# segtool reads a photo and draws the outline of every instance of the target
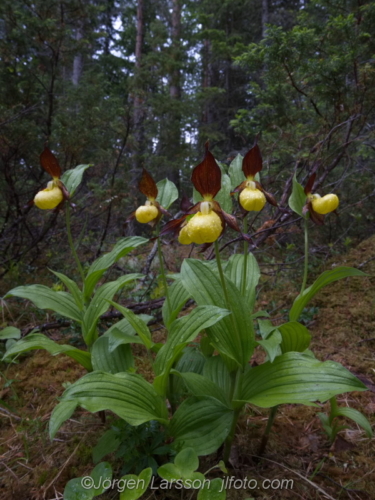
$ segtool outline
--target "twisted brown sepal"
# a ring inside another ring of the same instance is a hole
[[[226,224],[230,227],[236,231],[241,233],[241,230],[238,225],[237,221],[235,217],[221,210],[221,214]],[[215,210],[216,213],[220,214]]]
[[[177,234],[180,230],[185,220],[188,216],[188,214],[186,214],[180,218],[172,220],[165,224],[161,230],[159,235],[162,236],[170,233]]]
[[[324,215],[315,212],[312,206],[312,202],[308,201],[302,210],[303,215],[306,215],[308,212],[310,215],[310,217],[312,221],[313,222],[317,225],[324,225]]]
[[[203,197],[206,195],[211,195],[213,199],[221,188],[221,171],[219,166],[218,166],[214,157],[208,148],[208,141],[205,146],[206,150],[205,156],[202,162],[194,168],[191,179],[196,189]]]
[[[309,178],[305,186],[304,191],[306,195],[310,194],[312,191],[313,186],[316,178],[316,173],[313,173]]]
[[[156,199],[156,198],[158,194],[158,190],[155,182],[151,175],[144,169],[143,168],[142,176],[140,180],[138,185],[139,191],[143,194],[148,198],[151,198]]]
[[[259,147],[256,143],[248,152],[243,158],[242,167],[243,172],[246,177],[255,177],[256,174],[262,170],[262,158]]]
[[[52,152],[46,147],[45,147],[44,151],[41,153],[40,158],[40,163],[42,167],[51,177],[56,178],[60,178],[61,174],[61,169],[59,165],[58,161]]]

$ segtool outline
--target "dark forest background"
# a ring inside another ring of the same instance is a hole
[[[63,214],[40,211],[28,203],[50,178],[40,167],[39,156],[46,143],[55,154],[63,170],[90,163],[81,186],[73,200],[76,206],[72,218],[74,237],[80,241],[81,258],[89,262],[111,246],[121,236],[135,234],[151,235],[149,228],[125,220],[144,199],[135,188],[143,166],[159,181],[165,177],[175,182],[181,192],[191,196],[190,171],[202,158],[206,140],[217,159],[227,165],[239,153],[244,154],[253,144],[257,135],[264,161],[262,184],[286,207],[293,173],[303,185],[312,170],[317,168],[319,193],[337,192],[341,201],[339,216],[330,215],[324,228],[314,229],[312,251],[322,256],[341,251],[375,232],[375,2],[360,0],[106,0],[1,0],[0,11],[0,277],[36,272],[41,261],[51,267],[60,263],[67,243]],[[274,239],[271,244],[302,253],[303,238]],[[267,220],[278,218],[267,208],[253,223],[253,229],[262,227]],[[278,221],[292,217],[285,208]],[[171,212],[180,210],[176,202]]]

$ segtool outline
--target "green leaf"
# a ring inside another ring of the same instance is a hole
[[[230,410],[216,399],[208,397],[198,398],[192,397],[185,400],[179,407],[173,416],[170,422],[170,433],[175,439],[173,446],[176,449],[191,447],[195,450],[198,456],[210,454],[217,450],[224,441],[230,430],[233,418],[233,411]]]
[[[268,338],[268,336],[278,327],[273,325],[271,320],[265,319],[267,320],[258,320],[258,324],[261,337],[264,339]]]
[[[90,500],[94,497],[89,489],[85,489],[82,485],[82,477],[76,478],[69,480],[64,489],[63,500]]]
[[[137,247],[149,241],[147,239],[139,237],[127,237],[118,241],[110,253],[105,254],[93,262],[88,271],[84,285],[84,299],[85,301],[89,299],[97,283],[106,270],[121,258]]]
[[[152,469],[150,466],[149,468],[142,470],[139,476],[132,474],[126,475],[121,478],[118,485],[122,488],[122,485],[124,482],[125,488],[120,494],[120,500],[136,500],[142,496],[146,491],[150,483],[152,476]]]
[[[21,330],[15,327],[10,326],[5,328],[0,331],[0,340],[11,339],[19,339],[21,336]]]
[[[204,366],[203,371],[203,375],[208,378],[218,386],[223,392],[226,396],[226,400],[230,402],[231,396],[231,386],[232,386],[230,373],[226,366],[226,365],[221,356],[213,356],[207,360]]]
[[[160,181],[156,184],[158,189],[158,194],[156,200],[163,208],[168,209],[172,204],[179,196],[177,188],[174,183],[166,178]]]
[[[102,462],[97,464],[93,470],[90,475],[94,481],[94,486],[91,491],[93,492],[93,496],[98,496],[105,492],[111,485],[112,473],[112,468],[109,462]]]
[[[104,493],[111,485],[112,473],[111,465],[107,462],[104,462],[97,465],[89,476],[71,479],[66,485],[64,491],[64,500],[89,500]]]
[[[74,320],[78,322],[82,322],[82,315],[73,298],[70,294],[62,291],[55,291],[43,285],[35,284],[36,285],[20,286],[11,290],[6,294],[5,298],[13,296],[23,298],[29,300],[34,303],[35,306],[41,309],[50,309],[57,313]]]
[[[348,267],[337,267],[335,269],[323,272],[311,286],[304,290],[303,294],[298,295],[294,302],[289,314],[290,321],[297,321],[304,308],[307,304],[316,294],[319,290],[329,284],[344,278],[355,276],[367,276],[366,273],[354,268]]]
[[[92,346],[91,355],[93,370],[102,371],[113,374],[126,371],[130,368],[134,366],[134,361],[131,349],[129,344],[121,344],[115,349],[111,351],[108,337],[103,336],[98,338]]]
[[[4,358],[32,350],[40,349],[44,349],[52,355],[64,354],[70,357],[82,365],[86,370],[91,371],[92,369],[90,353],[81,350],[69,345],[62,345],[58,344],[44,335],[42,334],[31,334],[20,340],[7,351]]]
[[[108,429],[100,438],[98,442],[92,451],[93,462],[96,463],[100,461],[104,456],[117,450],[121,442],[118,436],[118,433],[112,429]]]
[[[341,416],[349,419],[355,422],[365,430],[367,437],[372,438],[373,434],[372,428],[370,423],[364,415],[359,411],[352,408],[342,407],[338,407],[335,411],[335,416]]]
[[[267,353],[269,359],[271,363],[274,361],[275,357],[281,354],[280,346],[282,339],[280,332],[276,328],[266,337],[268,338],[256,342],[263,347]]]
[[[139,338],[134,329],[125,317],[117,323],[111,326],[105,333],[102,337],[108,337],[109,343],[109,350],[110,352],[117,348],[119,345],[123,344],[136,343],[143,344],[143,341]]]
[[[241,394],[238,402],[247,402],[262,407],[271,407],[281,404],[289,404],[296,403],[305,404],[316,401],[324,402],[335,395],[351,391],[361,391],[366,390],[366,386],[340,364],[332,361],[321,362],[315,359],[300,353],[290,352],[277,357],[273,363],[268,362],[260,366],[248,370],[243,377]]]
[[[226,491],[224,487],[224,483],[223,479],[219,478],[214,478],[216,479],[211,480],[209,485],[204,485],[202,489],[198,493],[197,500],[226,500]]]
[[[176,320],[172,324],[168,339],[164,346],[160,349],[155,360],[154,367],[155,372],[158,376],[154,379],[154,385],[159,394],[165,395],[167,386],[169,372],[174,363],[187,344],[195,339],[201,331],[213,325],[229,314],[229,311],[215,306],[200,306],[192,310],[190,314]]]
[[[226,212],[230,214],[232,213],[232,200],[230,196],[231,188],[231,182],[230,177],[226,174],[222,174],[221,185],[222,186],[220,190],[215,197],[215,199],[220,205],[222,209]]]
[[[72,295],[75,302],[80,311],[82,311],[83,307],[83,297],[82,293],[76,283],[64,274],[50,270],[51,272],[57,276],[60,280],[67,288]]]
[[[226,278],[226,287],[232,311],[232,314],[225,317],[222,320],[206,330],[212,344],[221,353],[223,353],[236,361],[238,365],[245,367],[248,363],[255,346],[255,336],[250,312],[244,298],[241,295],[238,289],[233,282]],[[215,305],[221,308],[226,308],[224,295],[218,273],[213,270],[200,261],[193,259],[185,259],[181,269],[181,278],[184,285],[199,306],[204,305]]]
[[[130,310],[114,302],[110,301],[108,302],[112,305],[123,314],[130,324],[138,334],[144,345],[149,349],[154,345],[151,339],[151,334],[145,322],[141,319],[134,313]]]
[[[291,352],[289,351],[301,352],[305,351],[309,347],[311,339],[311,336],[307,328],[303,325],[297,322],[289,322],[277,327],[282,337],[282,341],[280,345],[282,353]]]
[[[245,300],[251,312],[253,310],[256,297],[256,289],[260,276],[260,270],[256,259],[252,253],[247,254],[247,268],[245,290]],[[241,290],[244,271],[245,256],[243,255],[235,254],[230,257],[225,270],[225,273],[232,282],[236,285],[239,290]]]
[[[168,306],[168,302],[169,301],[165,300],[162,307],[162,314],[164,323],[166,328],[169,329],[174,320],[176,319],[179,313],[186,302],[190,297],[189,293],[183,285],[180,279],[177,279],[168,289],[170,305],[171,305],[171,311],[169,311]]]
[[[187,373],[181,373],[176,370],[173,370],[172,373],[177,374],[183,379],[187,386],[190,393],[194,396],[200,397],[201,396],[208,396],[213,398],[217,400],[227,407],[227,408],[231,409],[230,402],[222,389],[218,387],[215,383],[206,377],[202,375],[195,373],[185,372]]]
[[[81,182],[84,171],[92,165],[89,164],[81,164],[72,169],[65,171],[61,177],[61,180],[68,191],[71,197],[73,196],[76,190]]]
[[[54,409],[51,416],[49,423],[49,434],[51,439],[55,438],[56,433],[63,423],[71,417],[77,406],[77,403],[73,401],[68,401],[64,402],[60,402]]]
[[[121,277],[116,280],[105,284],[98,288],[85,313],[83,319],[83,337],[86,344],[90,346],[96,339],[97,334],[96,329],[97,323],[101,315],[105,313],[110,306],[110,301],[117,292],[130,281],[143,277],[141,274],[130,274]]]
[[[293,180],[293,184],[291,196],[289,198],[288,202],[289,206],[294,212],[303,217],[304,217],[302,210],[306,202],[306,195],[302,186],[297,180],[296,175],[294,175]]]
[[[174,462],[175,466],[181,471],[186,473],[184,474],[189,474],[197,470],[199,466],[199,460],[196,452],[193,448],[189,447],[182,450],[176,455]]]
[[[133,425],[138,425],[151,420],[156,420],[164,424],[168,424],[167,413],[167,409],[164,402],[157,394],[151,385],[138,375],[130,373],[125,373],[111,374],[99,372],[93,372],[84,376],[66,389],[61,399],[61,403],[54,410],[51,417],[51,421],[54,422],[54,414],[62,403],[71,402],[81,406],[91,412],[97,412],[103,410],[110,410],[130,424]],[[53,428],[56,429],[55,423]]]
[[[233,160],[230,165],[229,168],[228,172],[230,177],[231,183],[231,190],[233,190],[237,187],[244,181],[245,181],[245,177],[243,172],[242,170],[242,166],[243,156],[239,154],[233,159]]]

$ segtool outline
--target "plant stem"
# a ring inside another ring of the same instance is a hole
[[[260,457],[262,456],[266,448],[268,442],[270,431],[271,429],[279,407],[278,404],[270,409],[270,411],[266,428],[264,433],[262,437],[262,440],[259,448],[258,455]]]
[[[170,301],[168,287],[165,273],[163,257],[161,246],[160,238],[159,236],[157,237],[158,255],[160,266],[160,271],[162,278],[163,284],[165,291],[166,298],[169,315],[170,315],[172,311]]]
[[[248,253],[248,242],[245,238],[244,243],[244,270],[242,280],[241,292],[242,296],[245,296],[246,287],[247,273]],[[247,214],[246,214],[243,220],[243,233],[247,235]]]
[[[74,258],[76,262],[77,266],[79,272],[83,283],[84,283],[85,277],[83,269],[77,253],[74,244],[71,232],[70,213],[70,208],[69,203],[65,203],[66,208],[65,212],[66,216],[66,223],[68,239],[69,244]]]
[[[308,229],[308,220],[306,216],[304,219],[304,238],[305,246],[304,251],[305,249],[304,264],[304,272],[302,285],[300,293],[300,295],[302,295],[306,287],[308,271],[308,260],[309,250]]]
[[[230,454],[237,424],[241,409],[242,408],[239,408],[234,411],[232,425],[229,433],[224,443],[223,458],[224,463],[227,465],[230,457]]]

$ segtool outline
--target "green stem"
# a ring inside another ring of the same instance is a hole
[[[302,285],[300,293],[300,295],[302,295],[306,287],[308,271],[308,263],[309,249],[308,228],[308,220],[306,216],[304,219],[304,240],[305,244],[304,251],[305,249],[304,262],[304,272]]]
[[[161,274],[166,297],[168,310],[169,314],[170,315],[172,311],[171,306],[169,294],[166,277],[165,272],[163,257],[161,246],[160,238],[158,235],[157,239],[158,255],[160,266],[160,272]]]
[[[241,290],[242,296],[245,296],[246,288],[247,273],[248,253],[248,242],[245,238],[244,243],[244,270],[242,279],[242,283]],[[246,214],[243,220],[243,232],[246,236],[248,230],[247,227],[247,214]]]
[[[265,431],[262,437],[262,440],[259,448],[258,455],[260,457],[262,456],[265,450],[266,446],[268,442],[270,431],[274,422],[279,406],[277,405],[270,409],[269,417]]]
[[[227,465],[229,460],[233,441],[235,434],[237,424],[240,414],[241,408],[238,409],[234,411],[232,425],[229,433],[224,443],[223,458],[224,463]]]
[[[79,272],[83,283],[84,283],[85,278],[83,269],[77,253],[74,244],[71,232],[70,213],[70,208],[69,203],[65,203],[66,208],[65,212],[66,216],[66,223],[68,239],[69,244],[74,258],[76,262],[77,266]]]

